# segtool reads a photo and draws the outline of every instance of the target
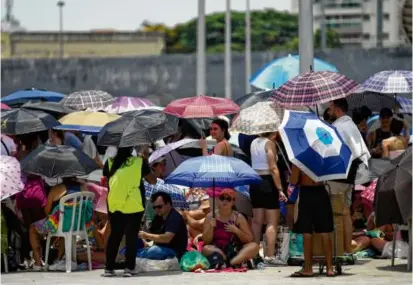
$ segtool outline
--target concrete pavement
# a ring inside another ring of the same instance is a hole
[[[395,268],[390,266],[390,260],[369,260],[358,260],[356,266],[343,266],[344,274],[333,278],[328,278],[324,276],[319,276],[312,278],[290,278],[289,275],[300,268],[296,267],[268,267],[264,270],[253,270],[246,273],[203,273],[198,274],[194,273],[168,272],[163,273],[143,274],[137,277],[127,278],[120,277],[106,278],[99,277],[103,270],[75,272],[70,274],[45,272],[40,273],[34,272],[24,272],[4,274],[1,275],[1,284],[16,285],[40,284],[43,285],[58,285],[62,284],[71,285],[90,285],[97,284],[102,285],[111,284],[124,285],[135,284],[168,285],[189,284],[193,285],[206,284],[220,285],[231,284],[243,285],[250,284],[258,285],[271,284],[283,284],[300,285],[304,283],[305,285],[320,284],[338,285],[345,284],[357,285],[370,284],[378,285],[385,284],[395,284],[399,285],[412,284],[412,272],[408,272],[406,268],[406,262],[397,260]],[[314,272],[317,272],[317,267],[314,267]]]

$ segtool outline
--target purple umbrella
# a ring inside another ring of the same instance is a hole
[[[155,106],[152,102],[145,98],[135,97],[129,97],[124,96],[120,97],[117,97],[114,103],[113,103],[102,110],[108,113],[114,113],[119,114],[131,111],[133,111],[145,109],[159,109],[161,110],[162,108]]]
[[[0,158],[0,171],[1,193],[1,201],[20,192],[24,189],[24,185],[21,180],[21,172],[20,165],[17,159],[13,157],[9,156],[5,156],[1,155]]]

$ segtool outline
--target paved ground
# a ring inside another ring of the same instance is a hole
[[[355,266],[345,266],[343,275],[333,278],[328,278],[324,276],[320,276],[312,278],[291,278],[287,276],[299,268],[295,267],[277,267],[267,268],[261,271],[255,270],[244,273],[215,274],[209,273],[199,274],[191,273],[171,272],[160,274],[143,274],[137,277],[129,278],[116,277],[112,278],[100,278],[101,270],[97,270],[90,272],[75,272],[70,274],[62,273],[41,273],[29,272],[2,274],[1,279],[1,284],[31,284],[54,285],[66,284],[69,285],[90,285],[97,284],[101,285],[110,284],[126,285],[131,284],[160,284],[164,285],[191,284],[191,285],[208,284],[218,285],[225,284],[235,284],[239,285],[250,284],[258,285],[271,284],[287,284],[298,285],[305,282],[305,285],[318,284],[327,284],[331,285],[348,284],[356,285],[371,284],[377,285],[384,284],[395,284],[399,285],[408,284],[412,284],[412,272],[408,272],[404,261],[396,261],[396,267],[390,267],[390,260],[359,260]]]

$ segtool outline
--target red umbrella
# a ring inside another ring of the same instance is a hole
[[[239,112],[240,108],[236,103],[229,99],[223,98],[218,98],[206,96],[201,96],[185,98],[175,100],[169,104],[164,110],[165,113],[181,118],[210,118],[219,116],[224,115],[234,114]]]
[[[11,110],[12,108],[7,105],[3,103],[1,103],[1,110]]]

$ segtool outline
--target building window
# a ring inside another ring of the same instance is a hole
[[[385,20],[389,20],[389,14],[388,13],[384,13],[383,16],[384,21]]]
[[[364,15],[363,16],[363,20],[365,21],[369,21],[370,19],[370,15],[366,15],[368,14]]]
[[[367,40],[370,39],[370,34],[363,34],[363,39]]]

